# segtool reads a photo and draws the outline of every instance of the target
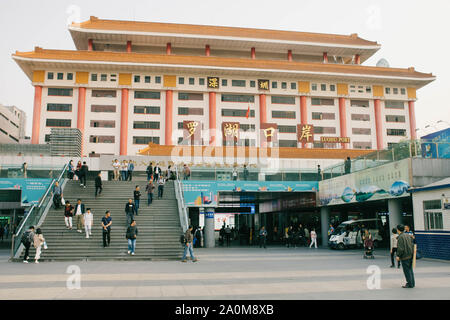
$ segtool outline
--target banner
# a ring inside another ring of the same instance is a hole
[[[446,159],[450,158],[450,128],[446,128],[448,129],[443,130],[421,137],[421,140],[427,141],[421,144],[422,154],[422,158],[446,158]]]
[[[9,189],[7,188],[22,189],[22,204],[37,204],[48,188],[52,181],[52,179],[47,178],[37,179],[22,179],[18,178],[16,179],[4,178],[0,178],[0,189]]]

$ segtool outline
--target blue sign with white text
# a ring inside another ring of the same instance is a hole
[[[45,193],[51,183],[53,179],[45,178],[28,179],[14,178],[15,179],[7,178],[0,178],[0,189],[18,189],[22,190],[22,204],[37,204]]]

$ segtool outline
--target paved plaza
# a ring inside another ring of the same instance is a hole
[[[228,248],[196,249],[195,253],[199,259],[198,263],[173,261],[115,261],[43,262],[39,264],[9,263],[6,254],[0,257],[0,299],[223,299],[227,300],[252,299],[450,299],[450,262],[429,260],[424,259],[419,261],[415,270],[416,280],[416,289],[403,289],[404,280],[402,269],[389,268],[390,260],[387,251],[377,250],[375,260],[363,260],[361,250],[338,251],[320,249],[272,247],[265,250],[254,247]],[[372,274],[367,274],[367,268],[373,264],[381,269],[380,289],[368,289],[367,280]],[[66,273],[68,269],[74,270],[79,268],[80,272],[80,289],[68,289],[67,283],[74,285],[74,275]]]

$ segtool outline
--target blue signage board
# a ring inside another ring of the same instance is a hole
[[[14,178],[15,179],[7,178],[0,178],[0,189],[20,189],[22,192],[22,197],[21,202],[26,205],[30,204],[37,204],[48,188],[51,183],[53,179],[45,178],[28,179]]]
[[[421,137],[421,139],[423,142],[421,146],[422,152],[422,158],[450,158],[450,128],[446,128],[448,129],[443,130]]]

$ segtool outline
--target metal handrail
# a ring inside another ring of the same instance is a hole
[[[176,179],[174,182],[175,191],[178,203],[178,204],[180,223],[184,233],[188,228],[188,221],[187,212],[184,200],[181,181],[180,182],[180,177],[177,166],[175,166],[176,175]]]

